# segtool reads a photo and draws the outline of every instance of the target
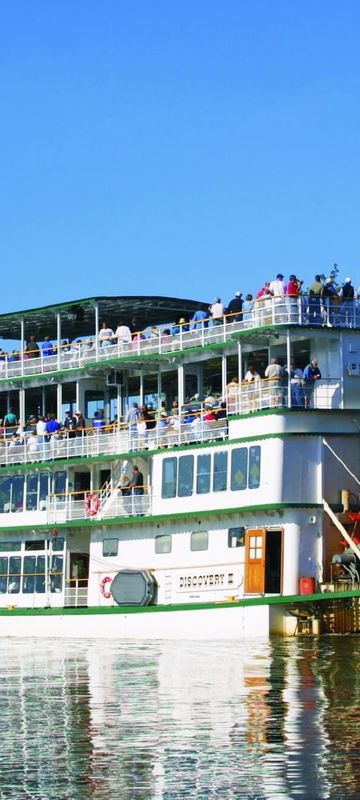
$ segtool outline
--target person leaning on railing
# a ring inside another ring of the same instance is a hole
[[[26,353],[29,358],[38,358],[40,355],[40,350],[39,346],[36,341],[35,335],[31,335],[28,341],[24,352]]]

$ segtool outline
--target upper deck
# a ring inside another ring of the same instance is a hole
[[[201,307],[205,310],[207,304],[168,298],[96,298],[13,314],[0,316],[0,336],[5,351],[0,352],[0,385],[25,380],[35,384],[42,375],[48,379],[59,373],[71,374],[97,366],[110,368],[122,363],[129,366],[148,360],[164,360],[182,354],[199,354],[204,347],[222,349],[247,339],[251,341],[261,336],[268,337],[279,328],[301,329],[305,332],[330,328],[360,330],[360,300],[348,300],[334,304],[304,295],[300,297],[268,298],[255,301],[253,309],[242,314],[227,314],[215,323],[211,318],[196,322],[190,322],[195,310]],[[133,334],[127,337],[113,335],[106,339],[101,337],[100,325],[103,321],[114,332],[119,322],[132,326]],[[35,338],[37,346],[29,356],[26,344],[30,336]],[[134,314],[138,312],[143,325],[134,328]],[[7,342],[19,341],[19,346],[10,353]],[[45,335],[51,339],[49,347],[43,346]],[[186,322],[178,322],[180,314],[187,317]]]

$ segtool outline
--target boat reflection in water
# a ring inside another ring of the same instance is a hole
[[[358,798],[360,781],[360,678],[360,641],[355,637],[330,637],[321,639],[250,640],[246,642],[165,642],[157,643],[71,642],[23,640],[0,641],[0,654],[2,667],[0,747],[2,764],[0,798],[58,798],[113,800],[160,800],[222,798],[229,800],[279,800],[302,797],[312,800]]]

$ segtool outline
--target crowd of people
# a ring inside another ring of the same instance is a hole
[[[349,276],[339,285],[332,276],[324,279],[318,273],[305,293],[303,289],[303,281],[292,273],[287,281],[282,273],[278,273],[272,281],[265,281],[259,290],[254,294],[237,291],[226,306],[218,295],[205,311],[204,304],[198,307],[191,317],[181,316],[173,323],[153,325],[142,330],[141,321],[134,318],[127,324],[121,319],[115,329],[111,328],[107,321],[103,321],[97,337],[99,349],[115,346],[135,345],[140,340],[155,340],[160,338],[164,344],[167,338],[191,331],[196,331],[223,324],[225,317],[228,324],[242,322],[247,323],[271,321],[271,311],[275,308],[275,322],[297,321],[299,314],[299,302],[302,303],[302,319],[314,324],[333,325],[354,325],[353,301],[360,298],[360,290],[356,291]],[[30,335],[23,350],[18,348],[6,353],[0,347],[0,372],[6,362],[12,364],[22,360],[26,361],[40,358],[44,361],[49,360],[53,362],[58,353],[58,344],[51,341],[47,334],[39,344],[34,335]],[[96,352],[96,336],[62,340],[60,347],[62,352],[71,362]],[[355,323],[360,325],[360,309]]]

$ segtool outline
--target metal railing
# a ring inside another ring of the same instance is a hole
[[[139,489],[125,489],[114,488],[107,496],[101,497],[100,492],[93,492],[71,493],[59,495],[49,495],[47,502],[47,520],[48,524],[87,519],[101,520],[118,517],[151,515],[151,498],[147,493],[139,494]],[[100,501],[89,510],[89,499],[97,496]],[[142,491],[146,492],[148,487],[144,487]]]
[[[173,330],[168,326],[169,333],[164,333],[164,325],[154,334],[141,331],[133,335],[131,341],[124,342],[119,339],[101,340],[90,334],[88,339],[74,341],[71,345],[67,343],[55,348],[53,354],[46,356],[40,348],[37,357],[31,357],[20,352],[16,355],[0,354],[0,380],[11,379],[15,377],[50,373],[54,371],[77,369],[93,363],[100,363],[108,360],[177,352],[210,344],[229,341],[235,332],[264,326],[281,324],[294,325],[304,325],[333,326],[353,328],[360,328],[360,300],[343,300],[339,298],[321,298],[303,295],[298,297],[262,297],[254,300],[251,307],[241,313],[228,314],[216,320],[210,318],[201,321],[178,324]]]
[[[249,383],[245,381],[239,384],[238,388],[232,388],[227,397],[227,403],[228,413],[232,414],[236,413],[241,414],[274,408],[323,409],[338,409],[342,407],[342,378],[326,379],[320,379],[311,383],[307,383],[301,379],[292,379],[289,385],[286,379],[262,379],[258,378]]]
[[[64,431],[49,436],[49,441],[44,441],[44,437],[36,437],[30,434],[23,434],[21,438],[12,439],[11,434],[0,439],[0,465],[14,465],[53,461],[59,459],[84,458],[110,454],[118,454],[149,449],[156,449],[178,445],[224,439],[228,437],[228,424],[226,419],[205,421],[199,414],[195,414],[192,422],[186,422],[186,414],[181,419],[177,416],[168,417],[166,426],[161,426],[158,422],[153,429],[146,429],[146,423],[140,422],[129,427],[125,424],[115,425],[104,431],[97,431],[91,428],[79,431],[75,436],[73,432]]]

